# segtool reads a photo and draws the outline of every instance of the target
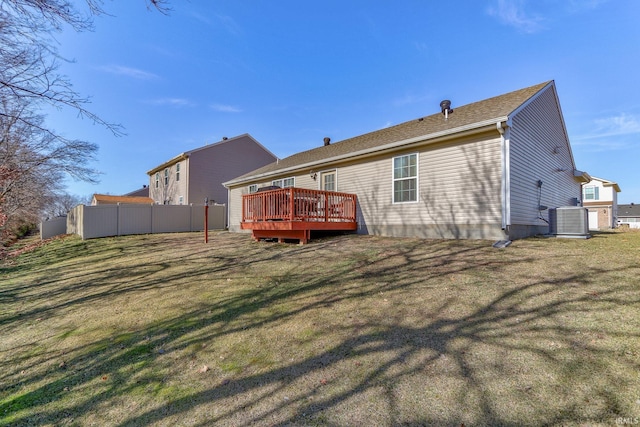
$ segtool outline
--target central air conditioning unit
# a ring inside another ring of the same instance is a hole
[[[549,209],[549,232],[557,237],[576,238],[591,238],[588,227],[588,209],[583,207],[568,206],[570,207],[561,207]]]

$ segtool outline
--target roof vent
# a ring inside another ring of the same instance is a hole
[[[228,137],[224,136],[222,138],[223,142],[224,141],[228,140]]]
[[[331,141],[329,137],[325,137],[323,140],[324,142],[324,146],[326,146],[330,145],[330,141]]]
[[[445,119],[448,119],[448,115],[454,111],[450,108],[451,106],[451,101],[449,100],[442,100],[440,104],[441,111],[442,113],[445,117]]]

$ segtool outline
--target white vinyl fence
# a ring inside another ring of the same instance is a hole
[[[67,217],[57,217],[50,220],[45,221],[40,224],[40,236],[42,240],[43,240],[59,235],[66,234],[67,224]]]
[[[113,204],[92,206],[78,205],[68,213],[66,220],[66,234],[79,234],[84,239],[135,234],[200,231],[204,230],[204,213],[205,207],[201,205],[163,205],[129,204]],[[208,207],[208,229],[213,230],[225,229],[226,225],[226,205],[213,205]],[[41,229],[46,228],[43,223]]]

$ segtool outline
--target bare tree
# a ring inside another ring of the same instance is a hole
[[[116,135],[123,135],[123,129],[120,125],[108,122],[87,109],[89,99],[77,93],[68,78],[58,72],[59,61],[63,60],[58,53],[53,36],[67,26],[79,32],[93,29],[93,17],[105,13],[102,0],[85,0],[87,9],[82,13],[72,0],[0,0],[0,233],[9,229],[15,221],[37,221],[45,206],[52,204],[61,193],[64,175],[90,182],[97,182],[97,172],[86,166],[96,153],[97,146],[89,142],[68,138],[45,125],[44,117],[40,112],[46,104],[60,109],[69,108],[79,115],[105,127]],[[153,8],[163,13],[168,13],[166,0],[145,0],[148,8]]]
[[[156,172],[153,176],[153,182],[150,188],[150,197],[160,204],[177,204],[175,199],[177,191],[177,184],[174,169],[175,165]]]
[[[44,208],[49,205],[62,193],[64,176],[69,176],[89,182],[97,182],[97,171],[85,166],[93,158],[97,150],[97,145],[84,141],[58,138],[43,128],[44,116],[32,113],[26,100],[11,102],[4,100],[0,103],[1,109],[10,113],[0,116],[0,209],[4,218],[4,223],[0,222],[0,230],[7,230],[16,225],[12,218],[21,222],[37,222]]]
[[[65,192],[56,194],[50,199],[48,204],[44,208],[42,219],[47,219],[64,216],[68,214],[70,210],[79,205],[83,204],[87,205],[90,204],[91,196],[83,196],[73,195]]]
[[[70,108],[80,115],[106,127],[118,136],[124,131],[120,125],[107,122],[86,108],[89,99],[78,94],[67,77],[58,73],[58,69],[60,57],[53,41],[53,34],[62,30],[66,24],[77,31],[87,31],[93,28],[92,16],[105,14],[102,0],[86,0],[88,13],[82,14],[69,0],[2,0],[0,6],[0,99],[28,99],[32,101],[31,106],[41,103],[49,104],[57,108]],[[163,12],[168,11],[164,0],[146,0],[148,7],[154,7]],[[0,111],[0,115],[7,115],[7,111]]]

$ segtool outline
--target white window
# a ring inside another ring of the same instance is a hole
[[[286,178],[272,181],[272,185],[282,187],[280,188],[294,187],[294,183],[295,183],[294,177],[289,177],[291,178]]]
[[[250,185],[248,189],[249,193],[253,193],[257,192],[258,187],[257,184],[254,184]]]
[[[179,205],[183,205],[183,196],[179,196]]]
[[[417,182],[418,167],[417,160],[417,154],[410,154],[393,158],[393,203],[416,202],[418,193]]]
[[[321,173],[321,189],[325,191],[337,191],[336,180],[336,171],[325,172]]]
[[[584,200],[599,200],[599,187],[595,186],[585,186],[584,189]]]
[[[160,174],[158,173],[156,173],[155,178],[155,188],[159,188],[159,184]]]
[[[180,163],[177,163],[176,166],[176,181],[179,181],[180,179]]]
[[[168,168],[164,170],[164,184],[166,187],[169,183],[169,170]]]

